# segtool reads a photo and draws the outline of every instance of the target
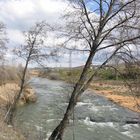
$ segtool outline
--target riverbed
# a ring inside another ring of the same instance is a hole
[[[127,121],[131,123],[131,120],[138,120],[140,114],[134,112],[122,107],[118,106],[118,105],[95,93],[90,89],[85,92],[76,106],[74,113],[70,121],[71,122],[64,135],[64,140],[123,140],[140,140],[140,124],[136,124],[126,123]],[[53,129],[55,128],[62,118],[68,104],[69,97],[72,90],[72,86],[62,81],[57,81],[40,78],[33,78],[31,81],[31,85],[34,89],[37,95],[38,99],[36,103],[31,104],[18,108],[16,115],[15,123],[18,128],[20,128],[28,140],[47,140]]]

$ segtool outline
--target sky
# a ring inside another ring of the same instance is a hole
[[[43,21],[41,20],[46,20],[49,24],[53,24],[61,22],[60,18],[64,13],[64,12],[68,7],[68,2],[67,4],[65,0],[0,0],[0,12],[1,10],[0,21],[1,21],[6,25],[7,29],[7,35],[9,39],[9,43],[7,45],[10,51],[8,51],[6,56],[10,62],[11,63],[19,63],[21,62],[16,62],[17,60],[18,59],[14,59],[13,55],[11,52],[12,49],[24,43],[24,39],[22,33],[22,32],[27,30],[36,22]],[[87,55],[78,53],[75,55],[74,53],[72,56],[73,61],[72,62],[72,66],[77,66],[84,65]],[[48,63],[46,61],[47,66],[51,67],[60,66],[65,67],[69,66],[69,54],[65,54],[63,59],[61,57],[61,62],[57,62],[57,63],[52,61]],[[24,61],[19,60],[23,63],[24,65]]]
[[[21,63],[25,64],[26,63],[22,60],[18,58],[13,55],[12,51],[14,47],[17,47],[24,43],[23,31],[27,31],[37,22],[41,22],[39,21],[46,20],[50,25],[54,25],[58,23],[64,24],[60,18],[64,13],[65,15],[65,11],[69,9],[69,5],[66,0],[0,0],[0,23],[1,21],[6,25],[7,31],[7,35],[9,39],[9,43],[7,44],[8,48],[9,48],[7,52],[6,57],[9,63],[10,64],[14,64]],[[57,62],[51,60],[48,62],[44,62],[45,66],[52,67],[60,66],[65,67],[69,67],[69,53],[65,53],[62,58]],[[72,62],[72,66],[74,67],[78,66],[83,65],[85,64],[88,54],[86,53],[72,53],[72,58],[71,56]],[[101,58],[102,54],[99,53],[97,57],[95,57],[94,62],[94,64],[101,64],[104,58]],[[97,8],[95,4],[94,7],[90,2],[88,4],[88,8],[91,10],[96,10],[91,8]],[[51,37],[52,38],[47,38],[48,42],[54,42],[55,38]],[[29,66],[34,67],[32,66],[37,66],[36,64],[32,64]],[[112,20],[111,25],[113,22]],[[106,55],[107,54],[103,55],[106,56]],[[96,15],[98,14],[97,12]]]
[[[39,22],[40,21],[45,20],[50,24],[54,24],[60,22],[60,16],[62,16],[64,12],[68,7],[68,5],[65,0],[0,0],[0,12],[1,10],[0,21],[1,21],[6,25],[7,29],[7,35],[9,39],[9,43],[7,45],[10,51],[8,51],[7,56],[6,54],[8,60],[10,61],[9,63],[15,64],[20,63],[22,62],[24,65],[24,61],[22,60],[20,60],[20,62],[17,62],[18,59],[15,59],[15,58],[11,52],[12,49],[24,43],[24,38],[22,34],[22,32],[28,30],[35,22]],[[64,58],[61,58],[60,62],[56,62],[58,63],[52,61],[48,63],[49,62],[46,62],[47,66],[51,67],[60,66],[65,67],[69,66],[69,55],[65,53]],[[76,55],[72,55],[72,58],[74,61],[72,65],[72,66],[76,66],[83,65],[85,61],[85,59],[83,63],[83,59],[84,57],[80,55],[82,54],[78,54]],[[32,64],[33,66],[35,65],[33,64]]]

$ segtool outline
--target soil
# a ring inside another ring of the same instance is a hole
[[[137,97],[133,96],[133,95],[128,88],[121,83],[119,84],[117,83],[116,85],[113,81],[112,83],[110,82],[95,82],[91,84],[90,87],[91,88],[97,93],[103,96],[104,96],[110,100],[120,105],[121,106],[122,106],[136,112],[140,112],[140,97]]]

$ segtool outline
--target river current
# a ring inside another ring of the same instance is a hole
[[[83,95],[80,100],[77,104],[74,112],[74,116],[71,118],[69,127],[67,128],[64,136],[64,140],[140,140],[140,124],[136,124],[126,123],[128,121],[134,120],[139,118],[140,114],[131,111],[115,104],[103,97],[95,93],[89,89]],[[35,91],[38,99],[36,103],[31,104],[18,108],[15,121],[16,126],[21,129],[24,134],[28,140],[47,140],[53,129],[55,128],[62,118],[68,104],[68,102],[72,89],[70,85],[65,83],[66,82],[50,80],[41,78],[33,78],[31,81],[31,85]],[[74,117],[74,122],[73,120]]]

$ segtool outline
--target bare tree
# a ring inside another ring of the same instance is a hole
[[[133,95],[135,99],[140,96],[139,88],[140,82],[140,61],[139,46],[137,44],[140,44],[138,43],[136,44],[135,45],[134,47],[133,45],[133,50],[131,50],[128,46],[127,48],[123,48],[122,50],[117,53],[116,54],[116,55],[120,60],[123,65],[123,72],[120,72],[121,74],[127,82],[129,85],[130,90],[132,95]]]
[[[8,40],[6,36],[6,29],[5,25],[1,22],[0,23],[0,58],[1,60],[4,56],[6,48],[6,44]]]
[[[4,84],[5,82],[6,73],[5,70],[5,65],[4,67],[5,63],[5,59],[4,56],[7,48],[6,45],[6,44],[8,41],[6,34],[6,29],[5,25],[1,22],[0,23],[0,85]]]
[[[67,45],[67,49],[71,45],[74,40],[81,47],[77,47],[79,51],[87,51],[89,55],[80,77],[78,81],[75,86],[70,99],[69,104],[62,120],[58,126],[54,129],[49,139],[50,140],[62,140],[64,131],[69,123],[69,118],[72,114],[77,102],[81,95],[88,87],[94,76],[98,71],[101,68],[105,65],[111,60],[113,56],[123,48],[130,47],[128,48],[133,48],[133,44],[135,44],[139,41],[140,37],[139,33],[140,29],[137,23],[140,23],[139,14],[139,8],[138,0],[128,0],[124,1],[120,0],[109,0],[111,1],[105,0],[73,0],[69,2],[72,6],[71,10],[65,15],[65,19],[67,19],[66,28],[63,27],[63,30],[61,35],[66,37],[67,41],[65,41],[64,45]],[[108,57],[97,70],[97,71],[88,78],[88,72],[90,67],[93,62],[95,55],[104,50],[108,50],[109,55]]]
[[[14,53],[21,58],[23,58],[25,61],[25,65],[23,69],[23,71],[21,77],[20,89],[16,96],[15,97],[14,102],[12,103],[5,116],[5,122],[12,125],[13,115],[16,109],[16,105],[22,94],[23,90],[25,86],[26,77],[28,66],[32,61],[37,61],[43,57],[48,57],[46,53],[45,55],[43,48],[44,50],[44,42],[47,34],[46,34],[48,30],[50,27],[44,21],[42,22],[36,23],[28,32],[24,32],[25,40],[25,45],[22,45],[21,47],[14,49]]]

